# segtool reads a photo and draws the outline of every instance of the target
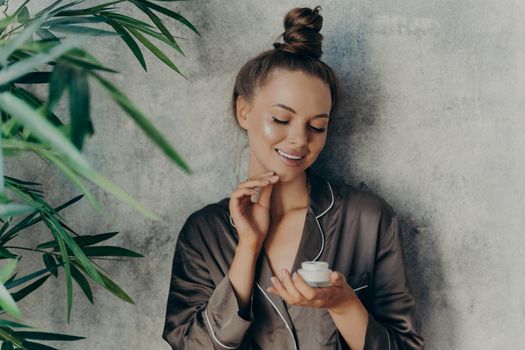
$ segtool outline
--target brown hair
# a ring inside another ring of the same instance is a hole
[[[236,104],[238,96],[243,96],[251,102],[256,88],[264,86],[271,71],[275,69],[283,69],[291,71],[300,71],[322,79],[330,88],[332,101],[330,115],[336,111],[340,92],[340,84],[333,70],[326,64],[319,59],[322,54],[322,43],[323,37],[320,32],[323,22],[323,18],[319,13],[321,6],[317,6],[313,9],[307,8],[294,8],[287,13],[284,19],[284,32],[277,37],[283,37],[284,43],[277,42],[273,43],[274,48],[263,52],[246,62],[239,71],[236,78],[230,107],[236,122],[238,123],[236,115]]]

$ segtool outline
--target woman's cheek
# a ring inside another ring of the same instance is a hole
[[[270,123],[265,122],[263,126],[263,131],[266,136],[271,136],[272,132],[272,129],[270,125],[268,124]]]

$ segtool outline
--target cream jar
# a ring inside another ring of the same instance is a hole
[[[301,267],[298,272],[308,285],[314,287],[323,287],[331,285],[330,276],[332,270],[328,268],[329,264],[323,261],[307,261],[301,263]]]

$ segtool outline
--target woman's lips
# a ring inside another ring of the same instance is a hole
[[[276,148],[275,151],[283,163],[288,166],[295,167],[300,166],[305,158],[305,157],[302,158],[298,160],[291,159],[286,157],[282,155],[280,155]]]

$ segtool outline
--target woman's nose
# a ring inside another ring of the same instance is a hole
[[[299,146],[306,145],[308,142],[308,133],[307,128],[303,125],[294,125],[296,126],[290,128],[289,130],[290,130],[289,138],[292,143]]]

